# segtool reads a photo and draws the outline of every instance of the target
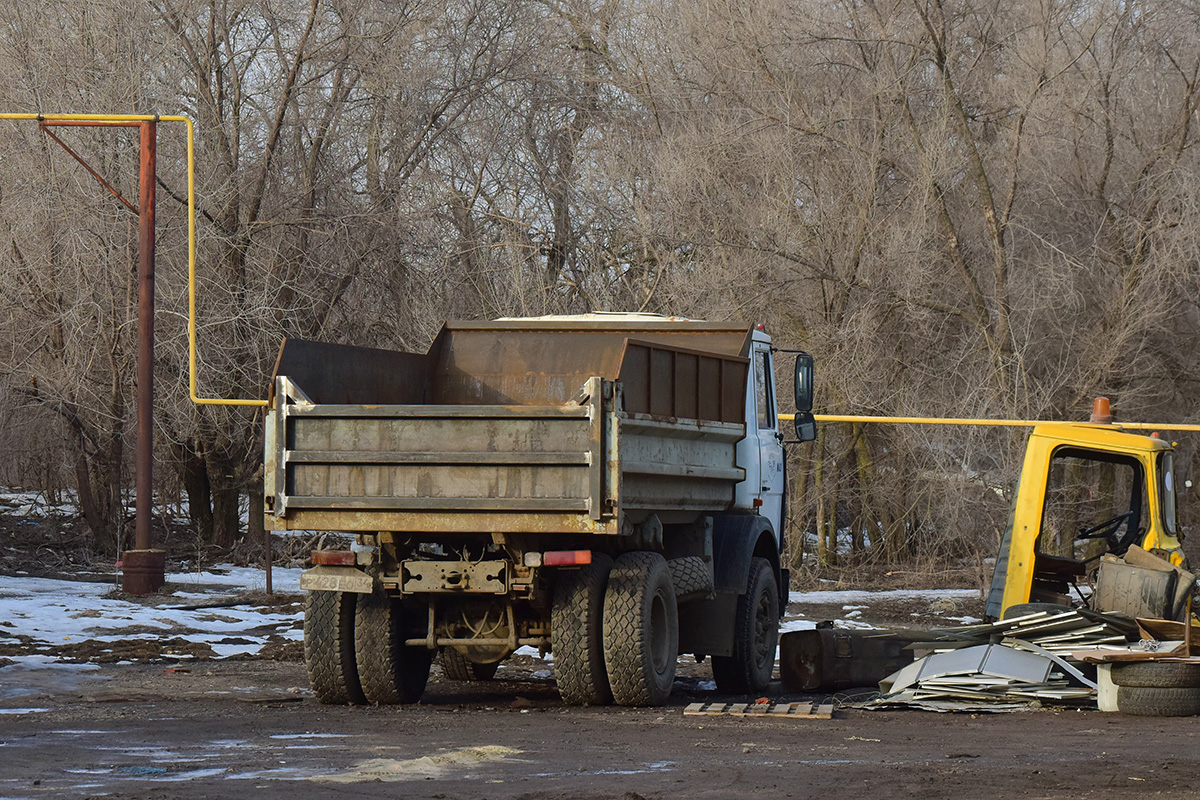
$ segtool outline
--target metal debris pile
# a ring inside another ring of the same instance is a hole
[[[1123,647],[1128,640],[1137,638],[1138,626],[1134,619],[1123,614],[1095,612],[1085,608],[1064,608],[1061,612],[1042,611],[991,623],[932,630],[932,640],[922,648],[937,652],[985,643],[1022,642],[1065,657],[1074,651],[1109,646]]]
[[[1075,651],[1123,647],[1130,637],[1137,637],[1137,623],[1124,615],[1099,613],[1084,609],[1065,609],[1060,613],[1043,611],[993,623],[931,631],[931,641],[912,644],[913,649],[933,651],[881,682],[881,696],[863,705],[868,708],[912,707],[938,711],[985,711],[992,712],[1025,710],[1032,701],[1061,703],[1094,701],[1098,685],[1073,665],[1069,654]]]

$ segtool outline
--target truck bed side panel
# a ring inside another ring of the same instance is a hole
[[[276,509],[370,510],[507,511],[586,512],[590,509],[592,424],[587,406],[562,407],[400,406],[346,407],[284,403],[274,413],[284,413],[282,439],[287,445],[278,453]]]

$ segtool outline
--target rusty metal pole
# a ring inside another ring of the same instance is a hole
[[[153,381],[156,144],[157,122],[144,120],[140,125],[139,217],[138,310],[137,392],[136,403],[137,413],[135,550],[125,552],[123,563],[123,590],[135,594],[149,594],[161,588],[165,581],[165,551],[152,549],[151,518],[153,498]]]

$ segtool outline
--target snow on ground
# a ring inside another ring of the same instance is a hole
[[[92,661],[249,657],[258,656],[268,644],[275,647],[302,640],[302,612],[298,603],[279,606],[249,604],[203,608],[193,607],[239,599],[246,592],[265,588],[265,574],[261,569],[223,565],[205,571],[172,573],[166,579],[176,591],[137,602],[119,597],[112,582],[6,576],[0,577],[0,656],[16,663],[3,669],[38,669],[58,664],[83,666]],[[976,621],[973,617],[952,616],[957,602],[979,599],[976,589],[871,591],[832,590],[789,593],[789,608],[781,624],[781,632],[813,629],[819,620],[829,619],[842,629],[861,630],[881,627],[868,621],[873,606],[912,601],[947,605],[942,618],[963,623]],[[300,569],[275,568],[271,578],[276,593],[298,593]],[[517,654],[538,657],[536,649],[524,647]],[[812,606],[820,606],[822,616],[805,616]],[[552,656],[546,655],[545,663],[552,666]]]
[[[215,571],[185,572],[169,573],[166,577],[168,582],[182,586],[193,586],[208,590],[213,587],[230,588],[241,590],[265,590],[265,571],[258,568],[223,565],[214,568]],[[273,567],[272,572],[272,589],[278,593],[299,593],[300,568],[287,568]]]
[[[829,604],[917,600],[958,599],[978,599],[979,591],[975,589],[941,589],[939,590],[884,590],[880,591],[858,590],[831,590],[800,592],[789,592],[789,603]]]
[[[150,605],[109,596],[115,587],[111,584],[59,579],[7,576],[0,579],[0,644],[10,660],[30,664],[77,660],[82,656],[74,647],[84,642],[129,644],[133,640],[151,641],[171,638],[209,647],[215,658],[257,654],[270,640],[301,640],[302,613],[291,608],[240,606],[198,609],[184,608],[216,601],[266,586],[263,570],[225,566],[213,572],[170,574],[168,581],[188,588],[169,595],[156,595]],[[297,592],[300,569],[273,569],[273,585],[277,592]],[[91,656],[113,651],[102,646],[88,649]],[[194,654],[182,652],[162,654],[171,658],[191,658]],[[20,645],[21,653],[13,654],[14,645]]]
[[[44,519],[54,516],[69,516],[75,513],[74,494],[69,492],[63,492],[61,499],[65,502],[58,504],[51,503],[43,493],[37,492],[9,491],[0,493],[0,506],[7,515],[15,517],[26,517],[38,519]]]

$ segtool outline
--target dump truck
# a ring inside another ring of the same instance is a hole
[[[1123,611],[1181,620],[1187,609],[1175,594],[1188,588],[1162,575],[1186,566],[1177,514],[1173,445],[1158,436],[1128,432],[1114,424],[1108,399],[1097,397],[1089,423],[1054,422],[1036,425],[1030,433],[1008,528],[1002,538],[985,611],[993,620],[1075,605],[1108,605],[1100,611]],[[1158,558],[1164,568],[1140,577],[1114,561],[1136,547]]]
[[[728,692],[760,692],[771,678],[789,573],[782,565],[785,468],[776,404],[775,353],[764,328],[629,313],[446,323],[426,353],[406,353],[294,340],[284,342],[274,371],[265,431],[265,496],[267,529],[353,533],[351,548],[315,550],[312,568],[303,574],[305,657],[314,693],[323,704],[412,703],[423,694],[434,657],[452,679],[487,679],[500,662],[524,646],[552,653],[559,692],[568,704],[660,705],[670,693],[679,653],[710,658],[717,685]],[[800,352],[796,357],[797,434],[812,439],[812,358]]]

